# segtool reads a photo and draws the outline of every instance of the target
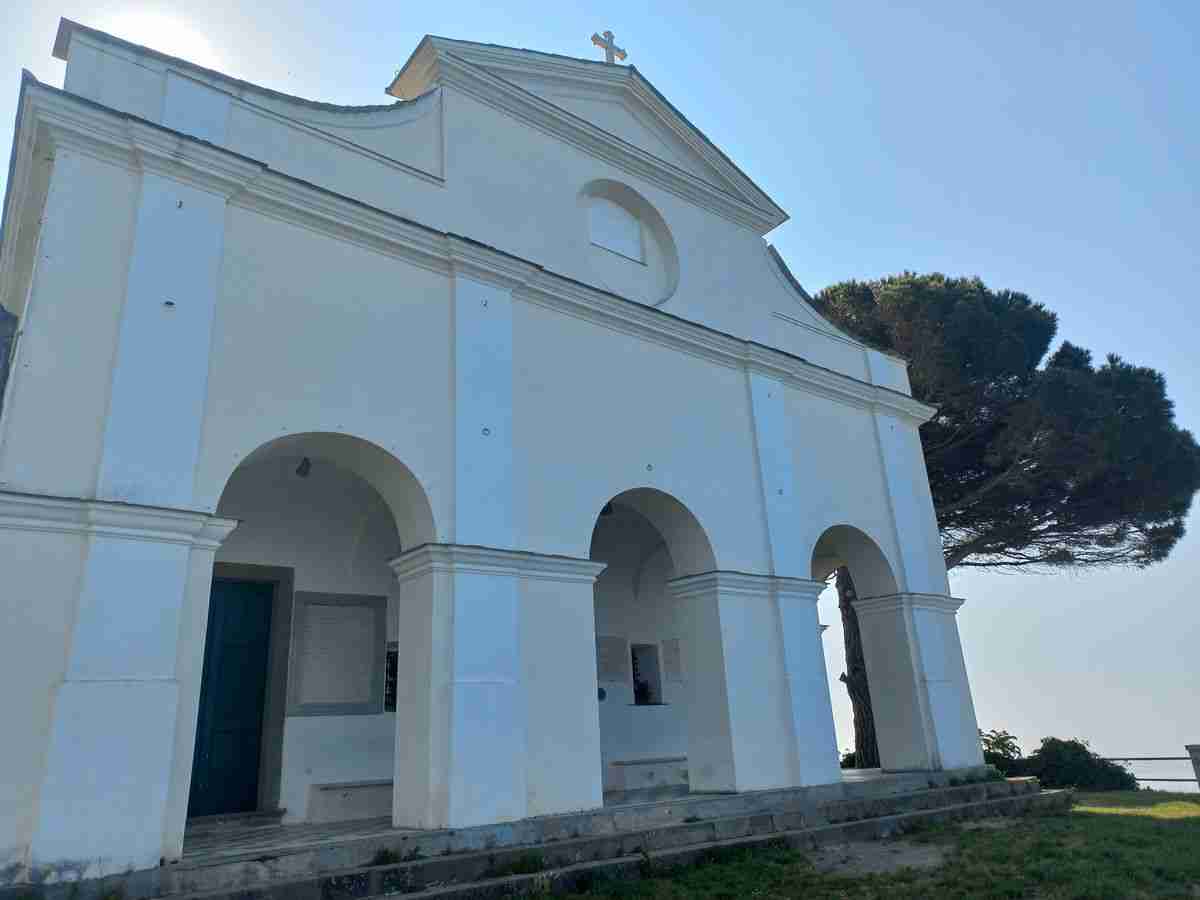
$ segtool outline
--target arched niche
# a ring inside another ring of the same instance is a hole
[[[673,237],[663,217],[645,197],[627,185],[608,179],[597,179],[586,184],[579,194],[591,271],[596,281],[603,287],[617,294],[650,305],[660,305],[672,297],[679,284],[679,257]]]

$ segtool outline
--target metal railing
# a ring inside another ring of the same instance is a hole
[[[1200,745],[1189,745],[1185,748],[1190,752],[1188,756],[1119,756],[1101,757],[1107,761],[1120,762],[1191,762],[1195,773],[1192,778],[1174,778],[1170,777],[1144,778],[1134,774],[1138,782],[1185,783],[1195,783],[1200,787]]]

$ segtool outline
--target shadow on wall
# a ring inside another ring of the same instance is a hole
[[[0,415],[4,414],[3,409],[4,398],[15,340],[18,318],[0,305]]]

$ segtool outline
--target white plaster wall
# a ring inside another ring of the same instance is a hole
[[[799,558],[785,560],[780,569],[801,571],[811,563],[813,550],[822,533],[833,525],[851,525],[869,535],[886,556],[901,590],[903,567],[900,562],[898,544],[885,477],[881,465],[877,439],[872,413],[788,388],[786,395],[786,414],[793,435],[791,441],[802,522],[801,532],[788,550]]]
[[[176,508],[189,508],[208,373],[209,353],[223,239],[226,198],[147,171],[142,177],[107,418],[97,496],[102,499]]]
[[[839,336],[800,298],[770,258],[759,235],[492,108],[452,87],[392,110],[329,112],[259,92],[189,69],[188,75],[240,96],[231,106],[225,140],[231,149],[322,187],[442,230],[452,231],[533,261],[553,271],[599,286],[620,288],[632,283],[596,263],[588,237],[586,209],[577,200],[580,190],[595,178],[609,178],[625,184],[647,199],[665,219],[680,256],[680,287],[664,308],[677,315],[805,357],[818,365],[904,390],[903,365]],[[91,99],[154,121],[163,121],[168,65],[77,34],[72,46],[66,87]],[[698,162],[671,137],[656,142],[643,139],[644,126],[621,109],[602,120],[619,133],[676,164]],[[194,128],[171,118],[172,127],[212,136],[213,111],[197,102]],[[379,191],[381,183],[397,184],[397,190]]]
[[[919,641],[924,680],[929,696],[930,709],[942,767],[952,768],[982,765],[982,754],[978,737],[978,729],[961,647],[955,616],[945,612],[918,608],[913,611],[914,627]]]
[[[940,537],[919,435],[916,427],[893,416],[876,413],[875,418],[879,436],[880,452],[897,530],[903,538],[900,548],[908,590],[918,592],[948,594],[949,586]]]
[[[83,537],[56,533],[20,534],[0,529],[0,621],[5,622],[0,637],[0,704],[6,723],[3,745],[4,777],[0,779],[0,870],[24,863],[34,827],[51,726],[55,691],[64,674],[69,637],[74,621],[85,550]]]
[[[517,483],[526,485],[520,532],[525,546],[545,552],[587,558],[595,516],[610,498],[636,487],[650,487],[671,495],[695,515],[715,551],[717,568],[742,571],[767,571],[768,560],[755,477],[756,465],[744,373],[528,303],[514,306],[514,433],[524,437],[514,460]]]
[[[217,561],[294,568],[296,591],[306,591],[390,596],[388,635],[394,632],[396,587],[387,562],[399,553],[399,540],[391,513],[377,493],[361,478],[320,461],[313,462],[308,478],[300,478],[295,471],[300,459],[293,456],[248,465],[234,474],[220,502],[219,513],[242,521],[218,552]],[[311,786],[315,784],[391,779],[395,738],[395,713],[359,716],[286,716],[284,726],[280,802],[291,822],[305,819]]]
[[[451,522],[454,432],[453,425],[450,289],[448,278],[373,251],[234,207],[228,219],[222,288],[215,319],[211,366],[195,497],[198,506],[213,509],[229,475],[244,458],[265,443],[288,434],[325,431],[353,435],[376,444],[412,470],[432,504],[435,520]]]
[[[9,395],[0,424],[0,489],[65,496],[94,496],[104,431],[138,195],[138,177],[124,169],[61,148],[56,155],[33,276],[31,294],[21,322],[23,331],[11,374]]]
[[[594,699],[597,695],[592,585],[584,583],[567,583],[528,579],[521,583],[521,652],[527,712],[526,767],[527,815],[538,815],[566,810],[598,807],[602,802],[599,750],[601,729]]]

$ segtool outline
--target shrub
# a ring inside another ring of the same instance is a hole
[[[1015,736],[1005,730],[993,730],[986,732],[980,730],[979,734],[985,763],[996,768],[999,773],[1005,775],[1016,774],[1012,771],[1016,766],[1021,756],[1021,749],[1016,740]]]
[[[1027,758],[1008,761],[1012,770],[1004,773],[1010,775],[1035,775],[1045,788],[1074,787],[1090,790],[1137,790],[1137,780],[1125,767],[1099,757],[1089,749],[1087,742],[1079,739],[1067,740],[1050,737],[1043,739],[1039,748]]]
[[[841,756],[840,767],[843,769],[851,769],[856,767],[856,753],[852,750],[848,750]]]

